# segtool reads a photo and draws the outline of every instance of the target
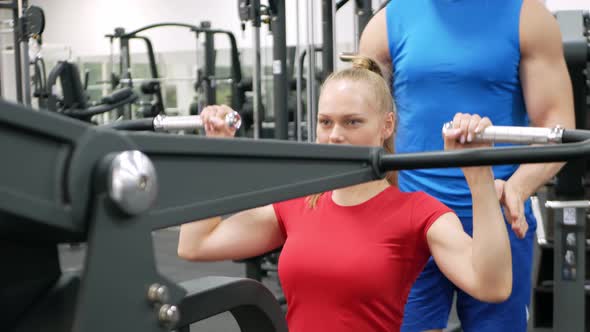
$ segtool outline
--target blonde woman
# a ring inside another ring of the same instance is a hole
[[[403,193],[397,189],[395,173],[391,173],[384,179],[286,201],[241,212],[226,219],[214,218],[183,225],[180,232],[178,252],[181,257],[194,261],[241,259],[259,255],[283,245],[279,261],[279,276],[288,304],[287,323],[291,332],[362,331],[399,331],[408,294],[413,283],[431,255],[448,278],[468,293],[483,301],[499,302],[509,297],[512,286],[511,255],[507,231],[499,204],[490,167],[473,167],[463,169],[473,195],[474,232],[472,238],[465,233],[457,216],[448,207],[423,192]],[[382,146],[391,153],[396,119],[390,91],[377,66],[371,59],[358,57],[353,62],[353,67],[332,74],[322,86],[317,121],[317,143],[369,146]],[[461,135],[472,134],[492,124],[488,119],[476,116],[457,114],[454,121],[456,127],[445,139],[446,148],[450,150],[483,145],[456,142]],[[226,106],[210,106],[202,112],[207,135],[217,137],[232,137],[235,133],[220,120],[231,110]]]

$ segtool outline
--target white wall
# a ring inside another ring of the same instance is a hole
[[[590,0],[545,0],[546,5],[551,11],[566,10],[570,10],[581,9],[590,10]]]
[[[49,44],[71,45],[74,55],[83,56],[109,54],[109,44],[104,35],[113,32],[115,27],[123,27],[128,31],[153,23],[171,21],[198,25],[201,21],[209,20],[214,28],[229,30],[235,33],[240,47],[250,47],[252,43],[252,34],[249,26],[243,34],[240,28],[236,0],[172,0],[168,1],[156,0],[85,0],[31,0],[30,3],[42,7],[46,15],[46,30],[44,34],[45,42]],[[194,35],[185,29],[169,28],[150,31],[147,35],[151,37],[157,52],[165,52],[195,49]],[[300,43],[305,43],[307,31],[306,0],[287,0],[287,44],[296,45],[298,29]],[[347,4],[338,13],[336,21],[336,34],[337,42],[351,44],[353,40],[353,12],[351,4]],[[314,0],[315,42],[321,42],[321,1]],[[263,46],[270,46],[270,39],[267,35],[267,29],[263,27],[261,39]],[[297,3],[299,1],[299,25],[296,19]],[[226,48],[227,44],[219,43],[219,48]],[[376,7],[381,1],[374,1]]]
[[[109,44],[104,35],[112,32],[115,27],[123,27],[129,31],[151,23],[168,21],[183,22],[198,25],[200,21],[209,20],[214,27],[233,31],[237,38],[240,47],[250,47],[252,43],[251,32],[249,28],[242,34],[238,17],[237,0],[83,0],[30,0],[31,4],[41,6],[45,11],[47,20],[45,38],[47,44],[70,45],[74,55],[84,56],[109,54]],[[158,52],[165,52],[194,49],[195,45],[193,34],[183,29],[170,28],[153,30],[149,34]],[[300,43],[305,43],[307,32],[307,13],[306,8],[307,0],[287,0],[287,41],[290,46],[296,44],[298,30]],[[338,44],[353,44],[353,15],[352,4],[348,4],[337,14],[336,25],[336,40]],[[544,0],[549,10],[590,9],[590,0]],[[321,43],[320,1],[314,0],[315,40]],[[262,46],[271,46],[270,38],[266,38],[263,30]],[[299,3],[299,30],[296,19],[297,3]],[[384,0],[373,0],[375,8]],[[218,48],[226,48],[227,44],[220,43]]]

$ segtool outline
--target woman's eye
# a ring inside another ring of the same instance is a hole
[[[348,121],[348,124],[351,125],[357,125],[362,123],[362,121],[357,119],[352,119]]]
[[[331,121],[330,120],[326,120],[324,119],[319,121],[321,125],[326,126],[330,125]]]

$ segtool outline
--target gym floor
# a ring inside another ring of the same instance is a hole
[[[154,245],[157,266],[160,272],[172,280],[178,282],[208,276],[219,276],[244,277],[245,266],[242,264],[229,261],[210,263],[197,263],[187,262],[178,258],[176,252],[178,237],[178,228],[170,228],[153,233]],[[191,326],[191,332],[216,332],[239,331],[239,327],[233,318],[230,313],[224,313],[196,323]],[[84,247],[78,247],[62,246],[60,252],[62,270],[78,269],[82,267],[85,253]],[[275,279],[264,280],[264,284],[276,294],[279,290]],[[453,328],[458,325],[456,316],[453,311],[449,323],[449,327],[446,331],[458,331]]]

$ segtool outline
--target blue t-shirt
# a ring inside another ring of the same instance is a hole
[[[489,117],[494,125],[515,126],[527,126],[528,122],[519,75],[520,52],[519,31],[520,11],[523,0],[393,0],[387,5],[386,14],[389,48],[394,70],[392,87],[398,114],[398,125],[395,140],[396,153],[404,153],[443,150],[444,146],[441,131],[444,123],[452,120],[457,112],[475,114]],[[470,192],[463,174],[459,168],[399,171],[399,188],[404,191],[424,191],[437,198],[450,207],[461,217],[470,217],[472,213]],[[516,169],[518,165],[503,165],[493,167],[495,178],[508,179]]]

